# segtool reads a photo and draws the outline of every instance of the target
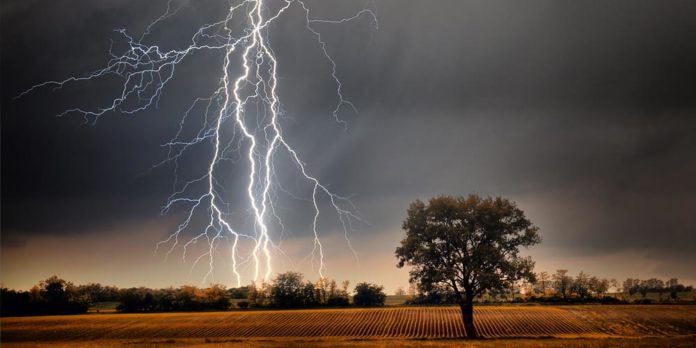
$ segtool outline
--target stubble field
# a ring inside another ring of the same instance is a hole
[[[98,314],[12,318],[3,318],[1,324],[3,346],[33,346],[45,344],[71,346],[145,345],[149,346],[217,343],[233,345],[245,344],[259,346],[280,344],[285,345],[326,344],[340,342],[344,344],[388,346],[394,343],[422,345],[448,345],[465,335],[458,307],[398,307],[394,308],[294,310],[276,311],[244,311],[193,313],[133,314]],[[482,338],[493,339],[500,345],[512,337],[515,346],[528,346],[529,341],[541,346],[562,339],[571,346],[583,340],[604,340],[633,339],[634,345],[641,340],[669,340],[671,345],[696,345],[696,306],[662,305],[627,305],[613,306],[587,305],[583,306],[482,306],[475,309],[476,326]],[[486,346],[487,341],[464,341],[475,346]]]

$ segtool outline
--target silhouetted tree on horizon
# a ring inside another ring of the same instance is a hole
[[[567,275],[568,270],[564,269],[558,269],[552,277],[553,281],[553,286],[556,293],[560,293],[561,297],[565,300],[567,300],[573,283],[573,278]]]
[[[421,284],[442,284],[451,288],[456,295],[460,307],[467,336],[476,337],[473,314],[473,299],[487,291],[501,291],[509,289],[516,282],[522,279],[532,282],[536,279],[533,270],[534,263],[529,257],[525,258],[519,255],[520,246],[528,247],[540,242],[538,230],[514,203],[504,198],[482,198],[473,194],[467,197],[443,195],[430,199],[427,205],[419,200],[413,202],[408,210],[408,215],[402,226],[407,234],[395,252],[399,262],[397,267],[411,266],[410,279]]]

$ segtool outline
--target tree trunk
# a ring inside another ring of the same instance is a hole
[[[465,330],[468,338],[474,338],[478,337],[474,324],[473,311],[473,301],[470,297],[465,300],[459,302],[460,307]]]

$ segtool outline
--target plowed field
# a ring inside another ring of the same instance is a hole
[[[397,308],[297,310],[277,311],[242,311],[203,313],[131,314],[103,314],[14,318],[3,318],[1,322],[2,342],[64,342],[148,339],[152,340],[200,338],[205,339],[314,338],[371,339],[377,340],[427,338],[454,338],[465,336],[458,307],[399,307]],[[696,335],[696,306],[626,306],[483,306],[475,308],[475,322],[481,336],[489,338],[525,337],[587,338],[608,337],[655,337]]]

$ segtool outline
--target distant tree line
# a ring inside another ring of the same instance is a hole
[[[101,300],[113,295],[111,287],[107,292],[95,291],[94,283],[82,286],[76,286],[72,283],[59,278],[55,276],[49,278],[32,287],[29,291],[18,291],[5,288],[0,289],[0,315],[5,316],[36,315],[67,314],[74,314],[86,312],[91,302]]]
[[[234,289],[234,293],[239,295],[246,294],[247,301],[238,302],[238,306],[243,308],[250,307],[298,308],[325,307],[342,307],[351,305],[351,295],[349,291],[349,281],[343,281],[339,287],[336,281],[326,277],[320,278],[317,282],[305,281],[302,273],[292,272],[287,272],[278,275],[271,283],[254,284],[242,290]],[[382,286],[363,282],[356,285],[353,291],[352,304],[356,306],[379,306],[384,305],[386,297]]]
[[[547,272],[541,272],[537,273],[535,282],[531,284],[525,284],[524,293],[529,300],[534,300],[552,302],[616,302],[615,297],[605,297],[609,290],[613,287],[615,288],[617,283],[615,279],[599,278],[580,271],[577,276],[573,277],[569,275],[567,270],[560,269],[550,276]]]
[[[631,296],[639,293],[642,297],[641,303],[652,301],[650,299],[646,299],[647,293],[657,293],[659,297],[658,301],[662,302],[664,294],[668,294],[668,300],[676,302],[679,301],[679,293],[694,291],[692,286],[686,286],[680,283],[677,278],[672,278],[667,281],[664,281],[656,278],[652,278],[645,280],[631,278],[627,278],[623,283],[622,292]]]
[[[571,276],[566,269],[559,269],[553,275],[546,272],[536,273],[534,282],[518,282],[508,289],[496,291],[487,291],[476,297],[475,302],[479,303],[496,302],[538,302],[561,303],[584,303],[588,302],[619,303],[628,301],[625,295],[632,296],[639,293],[643,298],[632,301],[638,303],[651,303],[651,299],[646,299],[647,293],[657,293],[659,297],[658,302],[668,301],[675,302],[680,300],[679,294],[693,291],[693,287],[683,285],[675,278],[665,281],[655,278],[644,280],[629,278],[621,284],[614,279],[596,277],[582,271],[575,276]],[[407,292],[400,288],[397,293],[408,295],[407,304],[451,305],[457,303],[457,298],[453,291],[447,286],[427,284],[412,284]],[[614,290],[610,295],[609,290]]]
[[[350,291],[348,280],[339,284],[334,280],[324,277],[315,282],[305,281],[302,273],[286,272],[279,275],[269,283],[264,282],[247,286],[227,289],[223,286],[214,284],[207,288],[184,286],[178,288],[152,289],[143,287],[121,289],[96,283],[78,285],[54,276],[40,282],[27,291],[20,291],[0,288],[0,316],[76,314],[85,313],[92,304],[99,302],[118,302],[117,310],[124,312],[155,312],[228,310],[235,306],[241,308],[304,308],[384,305],[386,297],[382,286],[368,283],[359,283]],[[567,270],[561,269],[550,275],[546,272],[537,272],[534,283],[520,282],[507,289],[485,292],[474,300],[478,303],[515,302],[581,303],[587,302],[626,303],[629,297],[640,295],[641,299],[633,299],[634,303],[651,303],[648,294],[658,294],[660,302],[680,302],[680,294],[693,291],[693,287],[683,285],[675,278],[664,281],[656,278],[644,279],[628,278],[620,285],[614,279],[600,278],[581,272],[574,277],[568,274]],[[406,292],[402,287],[396,291],[396,295],[407,295],[406,304],[427,305],[448,305],[457,304],[456,294],[447,286],[435,284],[413,284]]]
[[[228,289],[222,285],[214,284],[205,289],[192,286],[183,286],[178,288],[152,289],[143,287],[120,289],[116,287],[92,283],[77,286],[54,275],[26,291],[11,290],[4,287],[0,289],[0,315],[6,316],[73,314],[85,313],[95,302],[119,302],[117,310],[123,312],[158,312],[228,310],[235,301],[239,308],[253,307],[258,308],[295,308],[361,306],[383,306],[386,296],[382,286],[368,283],[360,283],[350,292],[348,281],[344,281],[339,286],[336,281],[325,277],[316,282],[304,281],[302,274],[294,272],[281,273],[269,283],[253,284],[249,286]]]
[[[200,288],[193,286],[183,286],[179,288],[154,289],[144,288],[138,288],[120,289],[120,303],[116,309],[122,312],[157,312],[180,311],[193,311],[226,310],[230,307],[230,295],[226,288],[218,284],[214,284],[207,288]]]

